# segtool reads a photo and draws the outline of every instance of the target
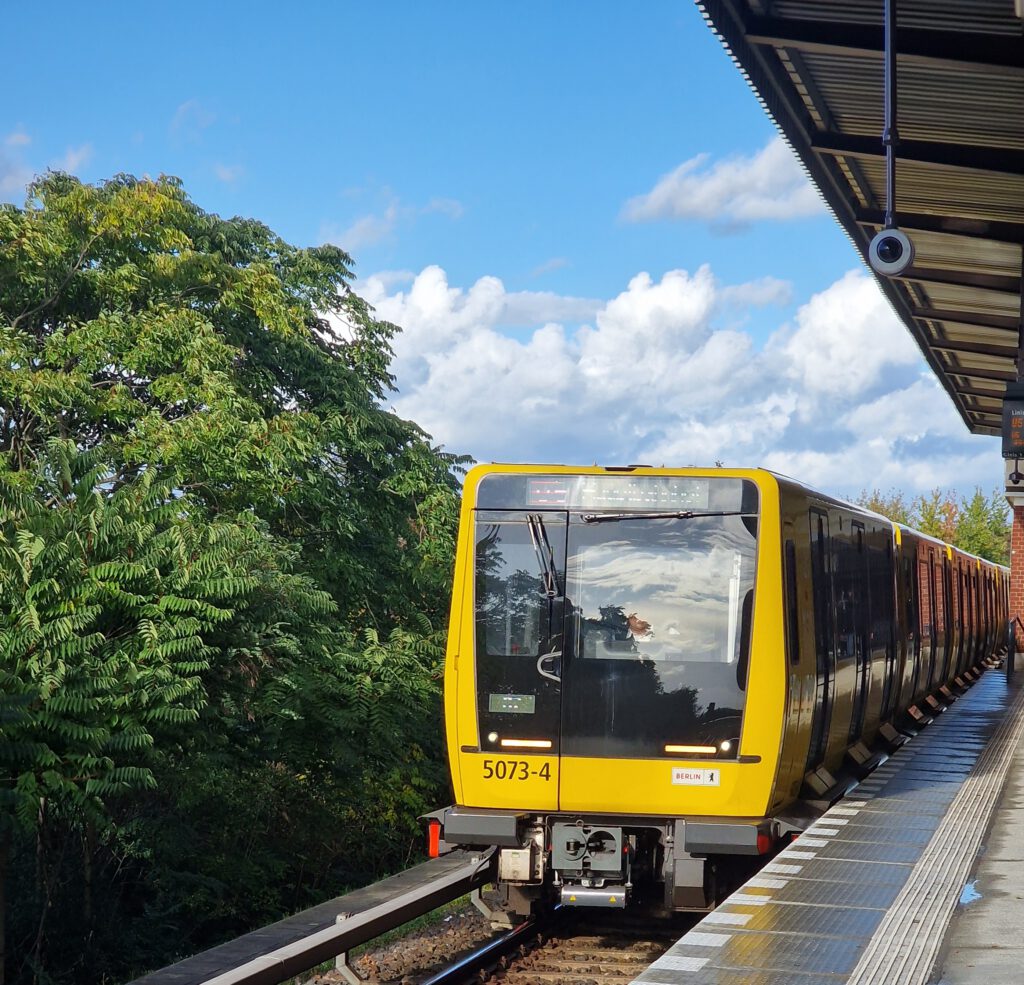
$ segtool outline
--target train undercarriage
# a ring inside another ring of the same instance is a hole
[[[450,847],[494,846],[497,851],[496,878],[509,910],[522,916],[545,904],[613,908],[638,907],[655,912],[708,912],[755,871],[778,845],[783,832],[778,821],[767,819],[723,822],[697,819],[532,813],[452,807],[428,817],[432,851],[442,852]]]

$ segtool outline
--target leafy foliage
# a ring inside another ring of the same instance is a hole
[[[151,470],[108,495],[103,491],[110,469],[96,463],[96,454],[79,454],[71,442],[53,439],[35,463],[31,492],[8,476],[0,477],[0,673],[5,693],[24,697],[17,715],[6,724],[0,751],[0,802],[29,827],[35,823],[41,801],[51,800],[101,820],[103,798],[137,787],[153,786],[152,773],[143,763],[155,729],[194,721],[204,697],[201,675],[209,668],[210,648],[204,638],[233,615],[232,601],[248,591],[253,579],[234,567],[243,530],[217,523],[197,527],[181,514],[168,482],[156,481]]]
[[[988,498],[977,487],[971,496],[958,498],[954,491],[934,490],[930,493],[920,495],[908,503],[902,492],[892,490],[884,494],[877,490],[863,491],[857,499],[858,503],[895,521],[905,524],[976,555],[1001,564],[1009,564],[1010,550],[1010,510],[1002,491],[996,490]]]
[[[190,201],[177,179],[141,180],[124,175],[93,187],[64,174],[47,174],[33,185],[24,208],[0,205],[0,879],[8,855],[9,928],[6,969],[13,980],[98,981],[156,965],[405,864],[419,839],[415,817],[444,798],[439,691],[441,650],[462,460],[433,447],[417,426],[385,410],[394,325],[379,321],[349,286],[351,259],[336,247],[295,248],[254,220],[213,216]]]

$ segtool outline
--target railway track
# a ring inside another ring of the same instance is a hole
[[[561,912],[546,920],[532,921],[487,944],[423,981],[420,985],[464,985],[469,982],[508,985],[627,985],[669,947],[688,928],[679,921],[643,921],[621,918],[617,921],[595,920],[593,915]]]

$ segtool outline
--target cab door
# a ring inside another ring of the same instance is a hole
[[[469,729],[460,729],[460,751],[465,804],[550,811],[558,807],[559,764],[566,535],[566,512],[475,510],[474,641],[475,674],[459,674],[460,709],[476,711],[477,743],[465,742]]]

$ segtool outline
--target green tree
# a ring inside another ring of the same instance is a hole
[[[909,505],[903,493],[893,490],[886,494],[863,491],[857,498],[858,503],[893,520],[950,543],[968,552],[1001,564],[1010,564],[1010,509],[1001,490],[995,490],[987,499],[978,487],[972,496],[957,498],[955,491],[932,490],[913,499]]]
[[[986,499],[979,486],[970,498],[963,497],[960,504],[957,529],[954,543],[963,550],[1002,564],[1010,564],[1010,508],[1001,490],[996,490]]]
[[[124,175],[95,187],[52,173],[34,184],[24,210],[0,205],[0,468],[24,470],[50,437],[72,438],[83,449],[101,447],[122,480],[151,466],[174,468],[188,489],[215,514],[254,510],[279,534],[297,543],[348,615],[367,614],[382,628],[425,606],[438,615],[437,539],[450,527],[457,487],[450,468],[458,461],[431,448],[420,430],[379,405],[392,382],[387,369],[395,326],[378,320],[350,287],[350,258],[338,247],[292,248],[257,221],[212,216],[191,203],[175,178],[144,182]]]
[[[10,840],[12,973],[88,982],[157,964],[404,863],[416,835],[415,815],[445,797],[440,731],[440,659],[462,460],[437,450],[417,426],[384,409],[394,326],[381,321],[351,289],[350,257],[336,247],[295,248],[254,220],[210,215],[191,202],[176,179],[140,180],[125,175],[92,187],[64,174],[48,174],[33,185],[24,207],[0,206],[0,486],[3,498],[5,598],[0,599],[0,790],[0,820]],[[348,831],[358,817],[363,838],[353,847]],[[12,947],[31,960],[12,964]]]
[[[912,526],[924,533],[948,543],[954,542],[957,534],[959,518],[959,509],[954,494],[935,489],[926,495],[922,494],[913,501],[912,516]]]
[[[864,490],[856,497],[856,503],[895,522],[910,525],[912,521],[912,506],[907,503],[905,496],[901,491],[891,489],[886,494],[874,488],[871,492]]]
[[[167,480],[157,482],[154,471],[146,471],[110,492],[111,469],[101,463],[96,452],[79,453],[71,441],[51,439],[29,476],[0,475],[0,694],[12,699],[0,744],[0,824],[8,840],[16,823],[45,843],[52,813],[62,820],[89,827],[106,824],[105,802],[113,796],[155,784],[147,759],[156,732],[194,721],[205,696],[201,675],[210,668],[209,636],[233,615],[232,604],[252,588],[253,578],[237,566],[246,532],[237,525],[220,522],[196,525]],[[40,923],[32,945],[31,964],[40,969],[46,917],[52,905],[54,878],[45,855],[39,855]]]

